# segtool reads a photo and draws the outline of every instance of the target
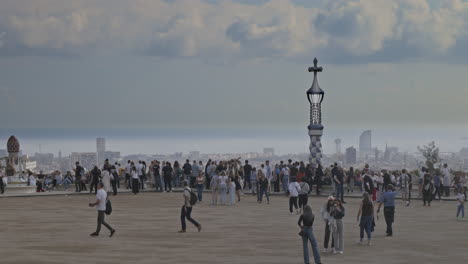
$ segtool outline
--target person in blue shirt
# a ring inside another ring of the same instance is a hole
[[[384,207],[384,214],[385,220],[387,227],[386,232],[387,236],[392,236],[393,234],[392,225],[394,221],[395,205],[395,198],[398,192],[396,190],[395,192],[395,187],[391,184],[390,183],[387,187],[388,191],[384,192],[381,197],[379,205],[377,210],[377,214],[379,214],[381,206],[383,205]]]

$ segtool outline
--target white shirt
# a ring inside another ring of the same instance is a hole
[[[143,173],[142,174],[143,164],[140,163],[136,165],[136,168],[138,175],[142,175]]]
[[[96,206],[96,209],[99,211],[105,211],[106,209],[106,204],[107,194],[105,190],[101,188],[102,189],[99,189],[96,195],[96,199],[100,201],[99,202]]]
[[[449,186],[451,182],[450,172],[448,168],[442,168],[442,174],[444,175],[443,180],[443,185],[445,186]]]
[[[288,167],[284,167],[282,170],[283,175],[285,176],[289,176],[290,172],[289,168]]]
[[[136,171],[133,171],[131,175],[132,177],[132,179],[139,179],[138,174]]]
[[[288,187],[289,192],[291,197],[297,197],[299,194],[299,190],[301,189],[299,184],[296,182],[291,182]]]

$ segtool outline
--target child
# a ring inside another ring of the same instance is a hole
[[[461,187],[458,189],[457,200],[458,203],[457,208],[457,215],[456,213],[457,220],[464,220],[464,205],[465,197],[464,192],[466,191],[466,187]],[[459,218],[460,213],[461,211],[461,218]]]

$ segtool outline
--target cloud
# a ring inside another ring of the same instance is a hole
[[[327,60],[338,63],[365,62],[382,62],[407,59],[432,59],[443,56],[457,57],[464,50],[456,44],[468,40],[468,3],[461,0],[440,0],[437,5],[432,5],[426,0],[330,0],[314,7],[302,5],[293,0],[274,0],[260,2],[254,5],[232,0],[216,1],[190,0],[137,0],[133,1],[117,0],[92,1],[86,0],[74,0],[73,4],[59,0],[4,0],[0,5],[0,55],[6,56],[31,55],[45,56],[56,55],[89,56],[115,54],[138,54],[146,56],[215,58],[229,59],[234,58],[269,58],[276,57],[294,60],[308,59],[318,54]]]

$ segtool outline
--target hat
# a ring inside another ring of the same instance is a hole
[[[336,199],[332,196],[329,196],[328,199],[328,201],[333,200],[334,200]]]

